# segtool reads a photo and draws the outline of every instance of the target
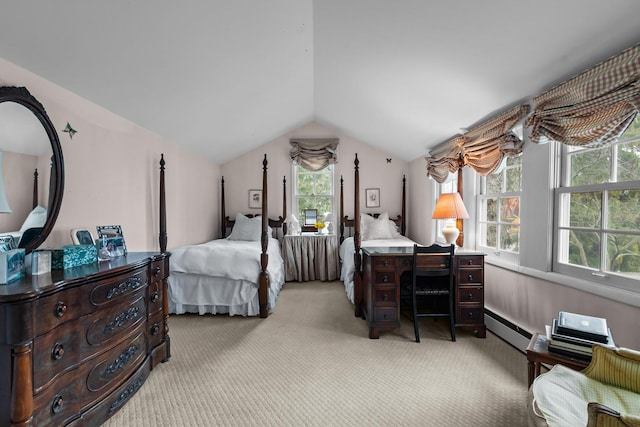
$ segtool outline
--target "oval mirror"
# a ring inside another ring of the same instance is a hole
[[[6,87],[0,87],[0,245],[25,248],[26,254],[39,247],[46,239],[53,228],[61,206],[64,184],[64,166],[61,146],[57,133],[44,108],[24,87]]]

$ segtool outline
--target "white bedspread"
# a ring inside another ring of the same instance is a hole
[[[254,316],[259,313],[259,305],[257,299],[258,282],[261,271],[260,260],[262,244],[258,241],[240,241],[224,239],[218,239],[206,243],[181,247],[171,251],[169,285],[169,310],[173,313],[197,312],[201,314],[208,313],[225,313]],[[267,252],[269,257],[267,268],[270,286],[269,293],[269,310],[273,309],[279,292],[284,282],[284,267],[279,240],[270,237]]]
[[[354,255],[355,249],[353,237],[347,237],[340,246],[339,252],[342,263],[340,279],[344,282],[345,290],[349,299],[353,304],[354,300],[354,290],[353,275],[355,270]],[[413,241],[404,236],[400,236],[392,239],[361,241],[361,247],[398,247],[413,246],[416,242]]]

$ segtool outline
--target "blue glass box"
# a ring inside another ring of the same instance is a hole
[[[86,264],[97,262],[97,249],[95,245],[65,245],[60,249],[52,250],[51,263],[51,269],[67,269]]]

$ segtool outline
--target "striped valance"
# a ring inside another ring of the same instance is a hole
[[[535,109],[527,124],[531,129],[531,140],[538,143],[550,140],[555,140],[568,145],[596,147],[616,140],[627,128],[632,123],[640,108],[640,43],[630,48],[534,98]]]
[[[481,175],[487,175],[499,168],[505,156],[520,154],[524,142],[511,131],[529,112],[531,107],[527,104],[520,104],[492,118],[472,127],[465,135],[458,135],[439,145],[430,151],[430,156],[426,158],[428,175],[432,177],[438,182],[444,182],[450,172],[454,172],[465,166],[469,166]]]
[[[290,153],[291,160],[296,164],[301,166],[307,170],[316,171],[323,169],[329,165],[337,163],[337,147],[339,142],[339,138],[309,138],[307,139],[290,139],[291,148]]]

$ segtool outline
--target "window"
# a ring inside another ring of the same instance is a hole
[[[554,270],[579,277],[636,290],[640,279],[640,123],[637,117],[634,122],[621,137],[619,141],[601,148],[582,148],[563,145],[561,149],[562,167],[560,185],[555,191],[556,236]]]
[[[520,249],[520,206],[522,183],[522,158],[520,154],[514,157],[506,157],[503,165],[496,173],[480,178],[480,194],[478,198],[478,248],[487,252],[489,256],[498,256],[506,261],[517,263]]]
[[[316,209],[318,214],[318,219],[322,221],[327,213],[333,213],[334,201],[334,166],[330,165],[318,171],[310,171],[298,165],[293,165],[294,187],[294,201],[293,212],[297,212],[296,215],[302,225],[305,209]]]
[[[441,194],[452,193],[458,191],[458,176],[457,172],[455,173],[449,173],[449,174],[445,182],[437,184],[435,193],[435,197],[433,205],[435,206]],[[446,244],[442,231],[445,225],[448,220],[436,220],[435,241],[441,244]]]

